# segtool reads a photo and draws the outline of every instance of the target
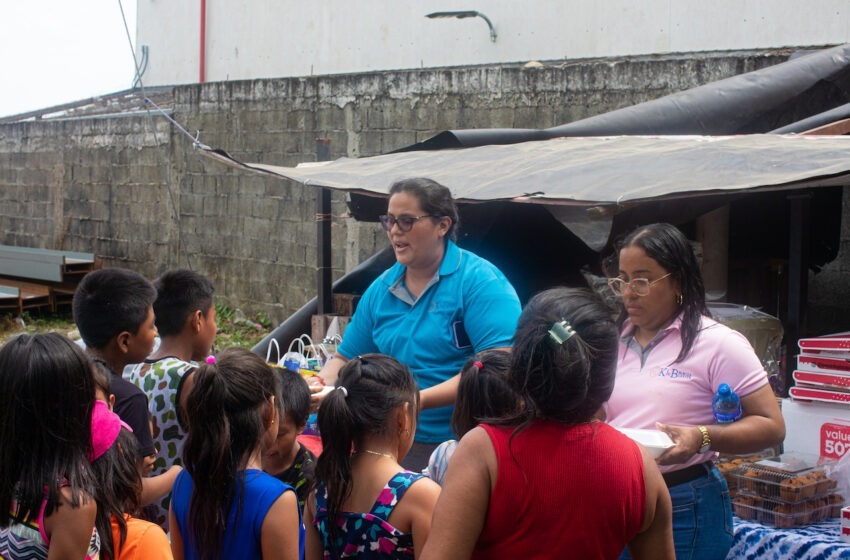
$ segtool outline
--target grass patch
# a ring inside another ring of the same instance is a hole
[[[236,346],[250,349],[259,342],[271,331],[272,323],[262,312],[254,316],[246,316],[241,310],[231,308],[225,304],[216,303],[218,331],[214,347],[220,349]],[[79,334],[74,323],[70,310],[65,310],[55,313],[24,313],[20,318],[10,314],[0,314],[0,345],[10,337],[22,333],[35,333],[58,332],[74,340],[79,339]]]

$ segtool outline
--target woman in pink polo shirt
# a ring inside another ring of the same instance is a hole
[[[668,224],[654,224],[636,229],[626,237],[619,252],[619,276],[608,281],[614,293],[622,296],[620,343],[615,388],[606,408],[607,422],[616,427],[665,430],[676,444],[657,459],[673,500],[673,527],[677,558],[725,559],[733,538],[731,505],[726,481],[711,462],[718,452],[741,453],[755,452],[782,442],[785,431],[783,419],[762,365],[744,336],[711,319],[706,305],[703,280],[690,243],[678,229]],[[714,424],[712,398],[721,383],[727,383],[740,396],[744,415],[737,422],[723,425]]]

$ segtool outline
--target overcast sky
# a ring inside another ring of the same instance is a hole
[[[132,53],[125,31],[118,0],[1,0],[0,5],[0,108],[1,117],[127,89],[133,85],[134,69]],[[136,25],[136,0],[121,0],[134,45]]]

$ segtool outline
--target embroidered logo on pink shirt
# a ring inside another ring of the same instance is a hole
[[[663,367],[659,370],[658,377],[666,377],[672,379],[678,379],[689,380],[693,378],[693,374],[691,372],[683,371],[673,367]]]

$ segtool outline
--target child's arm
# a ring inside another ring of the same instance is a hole
[[[50,516],[44,519],[44,530],[50,540],[48,560],[78,560],[86,557],[93,532],[97,506],[93,499],[86,497],[81,498],[81,504],[77,507],[71,506],[71,492],[69,488],[61,488],[58,506]]]
[[[183,560],[184,556],[183,551],[183,545],[182,536],[172,506],[169,506],[169,530],[171,541],[171,548],[174,560]]]
[[[274,502],[268,511],[261,527],[261,548],[263,560],[300,560],[300,549],[299,537],[301,521],[295,491],[287,490]]]
[[[305,560],[321,560],[323,557],[323,545],[317,529],[313,524],[315,516],[315,491],[312,491],[306,500],[303,515],[303,519],[306,531],[305,554]]]
[[[415,558],[419,558],[421,552],[430,533],[433,514],[435,506],[440,494],[440,485],[429,479],[421,479],[413,484],[404,495],[402,502],[408,502],[404,507],[412,512],[411,527]]]
[[[640,560],[645,558],[662,559],[675,559],[675,554],[672,525],[672,507],[669,492],[654,459],[643,446],[639,446],[643,455],[644,469],[644,478],[646,489],[646,501],[644,515],[644,523],[639,533],[628,545],[629,552],[633,559]]]
[[[417,547],[414,551],[418,560],[432,559],[437,560],[466,559],[470,558],[485,523],[494,476],[497,471],[496,456],[492,443],[483,428],[477,427],[466,434],[461,440],[449,464],[443,489],[435,508],[430,534],[421,553]]]
[[[182,468],[177,465],[173,465],[163,474],[151,477],[142,478],[142,483],[141,502],[142,506],[147,506],[159,500],[165,496],[171,491],[175,481]]]

